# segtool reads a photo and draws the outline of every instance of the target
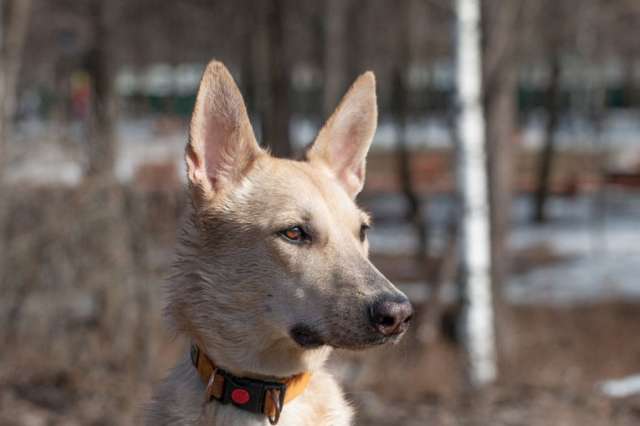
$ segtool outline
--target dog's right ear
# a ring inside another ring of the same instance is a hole
[[[370,72],[366,72],[355,81],[327,122],[320,131],[316,139],[306,152],[306,157],[310,162],[321,163],[328,167],[350,196],[354,199],[364,186],[366,156],[373,139],[377,124],[376,84],[374,74]]]
[[[186,150],[187,175],[192,188],[198,192],[198,196],[210,199],[239,182],[258,155],[264,154],[257,142],[252,129],[241,93],[224,65],[216,60],[208,64],[200,84],[191,121],[189,140]]]

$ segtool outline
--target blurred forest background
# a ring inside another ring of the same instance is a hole
[[[212,57],[227,63],[242,90],[259,140],[278,155],[289,155],[308,143],[355,77],[369,68],[377,74],[380,123],[368,165],[367,184],[359,200],[376,218],[370,237],[373,262],[413,300],[420,318],[400,345],[357,354],[339,353],[331,362],[359,413],[358,425],[634,425],[640,423],[640,398],[632,387],[609,381],[640,373],[640,215],[640,3],[636,0],[482,0],[483,58],[493,264],[500,369],[498,382],[477,395],[465,387],[456,324],[458,308],[458,231],[456,226],[454,106],[454,1],[444,0],[218,0],[0,0],[0,425],[136,425],[151,388],[186,349],[184,342],[169,335],[162,321],[162,285],[172,259],[176,228],[185,202],[183,154],[189,118],[202,70]]]

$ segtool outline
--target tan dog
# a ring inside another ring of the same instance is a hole
[[[374,75],[369,71],[358,78],[306,153],[304,162],[274,158],[257,145],[240,92],[225,67],[220,62],[209,63],[201,82],[192,119],[186,161],[192,206],[180,237],[177,259],[169,285],[167,314],[176,329],[193,340],[192,356],[184,358],[157,391],[146,421],[148,425],[284,425],[350,425],[353,413],[335,380],[322,368],[332,347],[358,349],[397,340],[406,330],[413,311],[409,302],[368,260],[366,233],[370,220],[353,202],[364,183],[365,159],[377,125],[377,112]]]

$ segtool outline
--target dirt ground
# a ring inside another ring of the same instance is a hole
[[[461,377],[461,364],[456,343],[442,338],[429,347],[422,346],[412,333],[397,346],[358,353],[336,353],[330,366],[342,380],[349,398],[358,410],[358,425],[603,425],[640,425],[640,398],[613,400],[601,396],[594,386],[603,379],[622,377],[640,371],[640,343],[637,326],[640,322],[640,306],[616,303],[575,308],[516,308],[512,311],[507,340],[509,354],[503,364],[499,383],[479,396],[466,393]],[[5,348],[0,373],[0,424],[8,426],[71,425],[139,425],[139,416],[152,384],[180,352],[184,342],[167,340],[161,356],[154,364],[157,368],[144,383],[136,382],[136,373],[120,365],[96,365],[95,370],[80,370],[71,365],[48,360],[48,353],[32,354],[27,348]],[[109,362],[106,358],[94,360],[96,364]]]

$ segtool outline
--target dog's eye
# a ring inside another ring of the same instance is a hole
[[[299,243],[310,241],[311,239],[310,235],[303,230],[301,226],[294,226],[279,232],[280,236],[281,235],[289,241]]]
[[[360,230],[360,239],[363,243],[365,241],[367,232],[370,227],[368,224],[362,224]]]

